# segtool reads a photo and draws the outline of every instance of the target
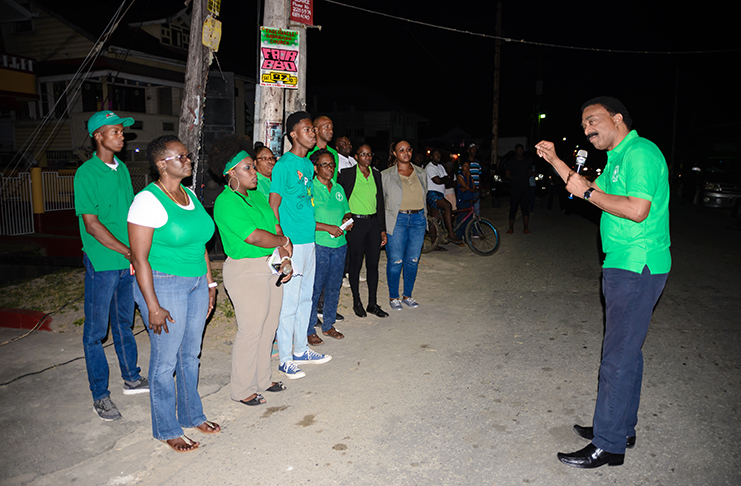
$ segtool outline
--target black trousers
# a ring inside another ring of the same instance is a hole
[[[378,267],[381,249],[381,235],[380,222],[378,217],[367,219],[355,219],[352,230],[347,233],[349,264],[349,280],[353,297],[353,305],[362,303],[359,292],[359,277],[364,258],[366,262],[368,293],[368,306],[377,306],[377,291],[379,275]]]

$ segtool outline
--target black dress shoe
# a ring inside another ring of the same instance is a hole
[[[613,466],[618,466],[623,464],[624,460],[624,454],[616,454],[608,452],[598,448],[591,443],[581,450],[568,454],[559,452],[557,455],[558,459],[563,463],[570,466],[580,468],[596,468],[606,464]]]
[[[360,303],[353,305],[353,309],[356,315],[357,316],[362,318],[367,316],[367,314],[361,303]]]
[[[377,305],[371,306],[369,305],[366,309],[368,313],[375,315],[380,318],[384,318],[389,316],[389,314],[380,308],[381,307]]]
[[[593,431],[593,427],[585,427],[577,425],[574,425],[574,430],[576,434],[583,438],[591,441],[594,437]],[[636,436],[627,436],[626,447],[628,448],[634,448],[636,441]]]
[[[336,313],[336,317],[335,320],[336,322],[343,321],[344,321],[344,316],[338,313]]]

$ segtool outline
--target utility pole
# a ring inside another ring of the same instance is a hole
[[[498,116],[500,95],[499,91],[500,87],[500,69],[501,47],[501,41],[498,37],[495,41],[494,74],[494,86],[493,99],[492,122],[491,157],[491,171],[497,166],[498,138],[498,126],[499,120]],[[495,36],[501,37],[502,29],[502,1],[497,1],[496,26]]]
[[[269,131],[279,128],[283,135],[284,105],[284,88],[260,86],[258,81],[256,92],[260,94],[256,97],[255,128],[253,132],[255,136],[255,142],[259,141],[270,147]],[[262,26],[280,29],[286,29],[288,8],[290,0],[264,0],[264,14]]]
[[[285,106],[286,112],[291,113],[298,111],[306,111],[306,84],[307,62],[307,36],[308,30],[305,24],[292,23],[291,28],[299,31],[300,44],[299,45],[299,57],[301,65],[298,75],[298,85],[297,89],[289,89],[286,93],[286,101]]]
[[[197,187],[201,184],[198,180],[200,159],[201,137],[202,132],[206,90],[210,60],[209,48],[202,44],[202,35],[203,25],[208,13],[206,6],[206,0],[191,0],[193,5],[191,16],[191,23],[188,54],[185,81],[180,111],[178,137],[188,150],[194,154],[191,188],[198,195]]]

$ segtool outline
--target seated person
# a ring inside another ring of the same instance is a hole
[[[452,217],[452,208],[451,204],[445,197],[446,186],[454,186],[445,168],[441,163],[441,155],[439,151],[433,150],[430,163],[425,168],[428,180],[428,189],[426,199],[431,211],[441,210],[443,214],[443,218],[448,234],[448,240],[452,243],[462,245],[463,241],[457,237],[453,230]]]

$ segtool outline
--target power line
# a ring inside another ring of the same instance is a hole
[[[522,39],[516,39],[475,32],[438,25],[402,17],[347,4],[334,0],[322,0],[325,2],[397,20],[451,32],[497,40],[510,43],[514,43],[569,50],[609,53],[628,54],[674,55],[728,53],[741,51],[741,48],[729,49],[684,51],[651,51],[647,50],[643,51],[573,46],[539,42]]]

